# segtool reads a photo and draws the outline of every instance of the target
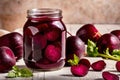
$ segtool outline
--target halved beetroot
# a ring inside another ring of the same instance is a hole
[[[46,47],[44,55],[46,59],[47,59],[51,62],[56,62],[60,59],[61,55],[61,48],[55,45],[51,44]]]
[[[82,77],[86,75],[88,73],[89,69],[86,65],[81,64],[77,65],[71,66],[71,71],[74,76],[77,76]]]

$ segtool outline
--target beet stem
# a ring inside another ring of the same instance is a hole
[[[110,59],[117,61],[120,61],[120,58],[117,58],[113,56],[109,55],[109,56],[104,54],[100,54],[99,52],[98,56],[101,57],[102,57]]]

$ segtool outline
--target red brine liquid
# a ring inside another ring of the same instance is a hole
[[[23,33],[24,37],[24,59],[26,66],[33,69],[44,70],[55,70],[59,69],[63,67],[65,63],[65,52],[66,36],[66,29],[60,17],[57,17],[57,18],[53,16],[51,18],[51,15],[41,16],[40,14],[39,16],[33,15],[35,16],[31,15],[33,16],[28,17],[28,19],[25,25],[24,24],[24,29]]]

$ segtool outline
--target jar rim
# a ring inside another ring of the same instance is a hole
[[[53,18],[57,18],[60,17],[58,18],[62,17],[62,10],[60,9],[46,8],[35,8],[33,9],[27,10],[28,17],[37,17],[48,16]]]

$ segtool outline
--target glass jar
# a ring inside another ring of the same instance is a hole
[[[61,19],[62,19],[62,11],[59,9],[42,8],[40,9],[34,9],[28,10],[27,14],[29,15],[27,17],[28,19],[24,26],[23,33],[24,52],[24,56],[23,56],[25,63],[29,68],[41,70],[55,70],[59,69],[63,67],[65,63],[65,56],[66,32],[66,28],[64,24]]]

